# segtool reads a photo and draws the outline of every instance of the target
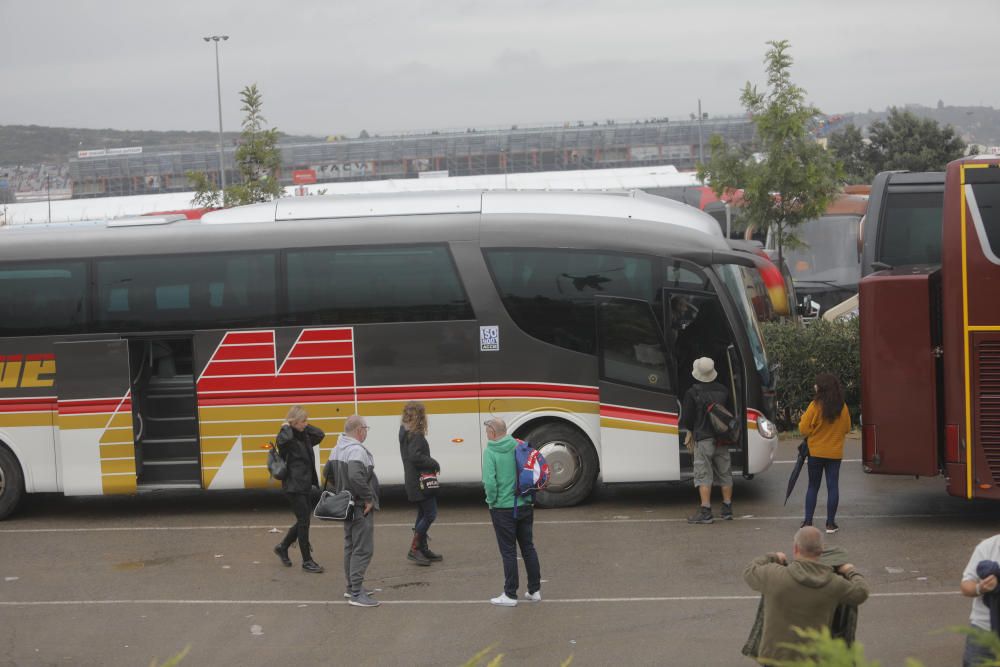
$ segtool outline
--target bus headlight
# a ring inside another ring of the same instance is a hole
[[[757,417],[756,422],[758,431],[763,438],[768,439],[774,438],[777,434],[777,430],[775,424],[762,415]]]

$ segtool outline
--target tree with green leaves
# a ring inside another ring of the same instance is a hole
[[[703,182],[707,181],[717,196],[736,189],[743,189],[742,226],[752,225],[774,236],[781,261],[784,246],[794,246],[800,243],[793,231],[799,224],[822,215],[838,189],[841,179],[841,167],[832,155],[811,137],[810,128],[821,112],[805,102],[805,90],[792,82],[790,72],[793,61],[789,53],[789,41],[768,41],[770,47],[764,58],[768,80],[767,90],[760,92],[748,81],[744,87],[740,101],[752,117],[756,127],[754,146],[728,146],[718,134],[711,138],[709,164],[699,164],[698,176]]]
[[[276,128],[265,129],[266,118],[262,115],[262,96],[255,83],[244,88],[240,94],[244,116],[240,141],[235,156],[240,177],[239,181],[220,192],[203,172],[188,172],[187,176],[195,188],[194,205],[215,208],[222,206],[228,207],[269,201],[281,196],[283,189],[278,180],[277,174],[281,166],[281,154],[277,146],[278,132]]]
[[[910,112],[891,108],[886,121],[875,121],[869,128],[874,171],[903,169],[914,171],[942,171],[947,163],[964,155],[965,144],[950,125],[943,127],[932,119],[922,119]]]
[[[873,150],[869,142],[865,141],[860,129],[849,123],[842,131],[829,135],[828,148],[842,164],[844,177],[847,183],[869,183],[873,180],[876,173],[874,162]]]

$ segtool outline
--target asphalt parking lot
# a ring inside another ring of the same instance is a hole
[[[191,646],[183,665],[272,664],[459,665],[484,648],[505,655],[504,664],[558,665],[572,655],[574,665],[750,665],[739,653],[753,619],[758,599],[742,582],[742,569],[752,557],[771,550],[791,550],[791,537],[801,521],[804,478],[787,506],[781,505],[790,464],[782,462],[753,481],[738,480],[735,495],[736,521],[689,527],[684,518],[694,509],[695,493],[688,484],[647,484],[606,487],[581,507],[537,512],[535,534],[542,565],[544,601],[495,609],[487,601],[502,590],[502,571],[488,515],[477,487],[446,488],[431,544],[446,560],[423,568],[405,560],[413,514],[400,489],[389,489],[376,527],[376,552],[367,583],[384,603],[377,609],[350,608],[343,599],[341,525],[316,526],[311,542],[327,573],[313,576],[296,567],[284,569],[270,550],[293,519],[280,492],[150,494],[131,498],[32,497],[20,513],[0,525],[0,665],[147,665]],[[840,532],[829,539],[845,547],[872,584],[873,596],[862,608],[858,636],[868,655],[888,667],[915,656],[929,666],[959,663],[963,638],[941,629],[967,623],[969,601],[956,593],[961,572],[977,541],[998,531],[998,506],[947,497],[942,480],[866,476],[860,470],[858,441],[850,440],[841,477]],[[782,443],[779,461],[794,459],[794,441]]]

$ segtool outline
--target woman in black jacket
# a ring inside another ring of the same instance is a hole
[[[292,406],[276,438],[275,444],[278,453],[287,465],[287,474],[282,483],[282,488],[288,498],[297,522],[291,526],[282,541],[273,550],[286,567],[293,566],[288,554],[288,549],[297,539],[303,560],[302,565],[303,570],[310,573],[321,573],[325,570],[312,559],[309,538],[309,531],[312,508],[310,497],[313,487],[319,485],[313,449],[326,437],[322,430],[309,424],[306,410],[300,406]]]
[[[420,490],[419,475],[426,472],[438,473],[440,469],[438,462],[430,456],[429,446],[425,436],[427,432],[427,419],[425,407],[422,402],[410,401],[404,406],[399,434],[400,450],[404,472],[404,483],[408,501],[417,504],[417,516],[414,528],[414,534],[407,558],[418,565],[427,566],[433,561],[442,561],[442,556],[431,551],[428,546],[428,532],[437,515],[437,498]]]

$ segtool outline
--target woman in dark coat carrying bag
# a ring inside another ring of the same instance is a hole
[[[437,515],[437,501],[435,496],[421,488],[420,477],[421,473],[437,473],[441,470],[438,462],[430,456],[429,444],[426,439],[427,427],[426,409],[423,403],[411,400],[404,406],[399,434],[400,451],[404,472],[404,484],[408,500],[417,505],[417,514],[412,542],[406,558],[419,565],[427,566],[434,562],[442,560],[442,556],[430,550],[428,546],[428,532]]]
[[[282,482],[282,488],[288,498],[297,522],[291,526],[282,541],[274,547],[274,552],[286,567],[293,566],[288,554],[289,547],[297,540],[303,560],[302,565],[303,570],[310,573],[321,573],[325,570],[312,559],[309,534],[312,506],[310,496],[313,488],[319,485],[316,469],[314,449],[325,437],[324,431],[309,424],[306,410],[300,406],[292,406],[276,438],[275,445],[278,454],[286,463],[287,473]]]

